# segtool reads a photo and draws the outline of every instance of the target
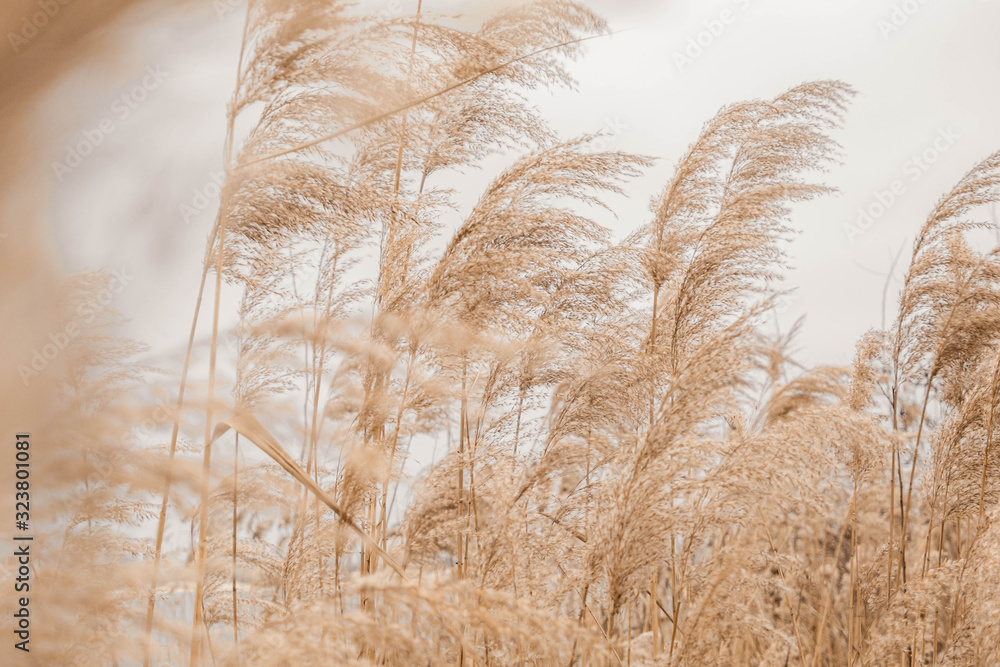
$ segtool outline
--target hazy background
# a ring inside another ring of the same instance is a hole
[[[860,92],[839,135],[847,160],[826,178],[842,193],[797,208],[794,224],[802,233],[789,248],[794,267],[785,287],[795,290],[779,308],[782,327],[807,315],[797,357],[808,365],[851,362],[856,338],[882,321],[882,291],[893,255],[903,247],[897,278],[907,264],[912,237],[931,207],[974,163],[1000,147],[995,84],[1000,52],[995,33],[1000,21],[1000,3],[976,1],[745,0],[650,2],[589,2],[621,33],[590,42],[586,56],[573,66],[579,90],[535,95],[535,101],[563,137],[604,130],[606,147],[657,156],[657,165],[630,187],[631,197],[611,201],[619,216],[602,218],[620,237],[649,219],[648,200],[664,185],[683,150],[720,106],[748,98],[771,97],[802,81],[829,78],[845,80]],[[132,320],[127,333],[150,344],[162,363],[181,356],[190,321],[205,241],[218,204],[212,176],[222,168],[225,105],[233,84],[246,3],[203,0],[182,10],[132,11],[119,31],[106,36],[126,45],[111,57],[88,61],[47,95],[38,115],[40,158],[31,168],[51,197],[46,230],[65,270],[122,269],[134,277],[115,303]],[[851,239],[845,229],[898,178],[902,192],[869,229]],[[474,23],[501,3],[424,0],[423,12],[460,13]],[[491,168],[454,179],[470,207],[489,179],[514,156],[493,160]],[[114,128],[68,173],[52,165],[67,160],[67,148],[93,136],[102,125]],[[413,12],[414,1],[361,3],[373,12]],[[910,159],[927,151],[938,159],[921,170]],[[898,282],[890,284],[887,318],[892,318]],[[160,72],[160,81],[149,87],[149,71]],[[701,39],[701,54],[688,41]],[[679,66],[678,56],[697,56]]]

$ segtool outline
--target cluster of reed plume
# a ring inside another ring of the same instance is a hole
[[[50,532],[40,540],[37,658],[43,664],[143,664],[614,665],[1000,665],[1000,457],[993,449],[1000,394],[1000,257],[969,242],[984,207],[1000,198],[1000,155],[989,156],[941,198],[917,233],[893,323],[862,338],[852,367],[799,368],[789,357],[790,335],[767,335],[795,205],[831,192],[817,180],[840,156],[833,138],[853,91],[836,80],[806,83],[771,99],[728,105],[705,125],[633,233],[618,242],[591,216],[653,162],[647,156],[591,149],[593,137],[559,140],[524,95],[537,88],[573,84],[565,63],[608,27],[586,7],[563,0],[540,0],[499,12],[472,32],[421,9],[399,18],[365,17],[341,1],[252,0],[227,119],[226,182],[209,236],[184,365],[167,379],[133,361],[141,346],[112,336],[118,316],[108,308],[65,353],[48,420],[36,438],[60,445],[46,462]],[[468,211],[459,206],[448,177],[499,155],[519,154]],[[107,279],[92,273],[72,277],[63,291],[68,319]],[[410,449],[443,451],[417,480],[402,474]],[[238,325],[231,330],[219,305],[226,290],[239,295]],[[253,118],[248,136],[235,137],[235,123]],[[458,209],[463,221],[452,231],[441,222]]]

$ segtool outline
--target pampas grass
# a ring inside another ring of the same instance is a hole
[[[62,445],[46,466],[53,511],[38,544],[40,659],[49,664],[696,665],[987,665],[1000,660],[996,619],[1000,459],[995,444],[1000,397],[1000,256],[972,243],[984,207],[1000,197],[1000,155],[985,158],[936,204],[917,234],[893,323],[862,337],[852,366],[805,369],[794,362],[795,331],[772,333],[769,324],[799,204],[829,195],[823,174],[842,157],[835,138],[854,92],[841,81],[806,82],[774,97],[727,105],[698,132],[634,231],[619,242],[595,219],[656,163],[651,156],[590,149],[591,137],[559,138],[525,96],[533,89],[574,85],[567,63],[609,27],[586,7],[562,0],[535,0],[464,30],[418,3],[415,15],[381,20],[340,2],[258,0],[249,4],[227,121],[225,186],[207,242],[185,358],[180,368],[156,369],[135,364],[141,345],[111,337],[117,313],[99,308],[59,367],[62,391],[40,436]],[[499,156],[511,157],[469,208],[448,179]],[[57,322],[89,305],[108,277],[87,273],[68,280]],[[414,448],[434,449],[434,463],[414,477],[406,463]],[[228,331],[221,314],[226,290],[239,295],[238,326]]]

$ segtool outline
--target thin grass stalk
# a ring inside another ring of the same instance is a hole
[[[523,387],[519,387],[519,391],[518,404],[516,414],[514,440],[512,450],[511,479],[513,483],[517,466],[516,460],[521,428],[521,424],[525,394]],[[588,464],[588,478],[589,476],[589,462]],[[589,449],[589,440],[588,447]]]
[[[671,602],[673,614],[670,645],[668,656],[668,663],[672,665],[672,659],[676,642],[679,622],[680,617],[679,612],[681,603],[678,588],[678,581],[676,565],[676,553],[675,545],[676,539],[674,535],[671,535]]]
[[[466,376],[467,370],[466,363],[463,358],[462,372],[459,433],[458,498],[458,508],[460,517],[464,517],[467,513],[465,494],[464,468],[465,464],[465,445],[467,410]],[[459,579],[464,578],[464,536],[460,527],[457,539],[457,566]]]
[[[233,621],[233,635],[237,667],[240,663],[239,625],[238,620],[237,581],[237,541],[238,519],[238,487],[239,451],[239,434],[235,433],[235,440],[233,478],[233,500],[232,523],[232,591]]]
[[[605,630],[603,624],[599,621],[591,608],[584,602],[584,606],[591,616],[600,630],[619,666],[620,667],[624,667],[620,656],[614,646],[614,643]],[[614,623],[609,617],[609,624]]]
[[[834,553],[834,566],[829,586],[825,587],[822,610],[817,628],[817,634],[815,642],[815,648],[811,664],[815,667],[818,663],[822,648],[827,617],[832,600],[833,589],[836,583],[837,565],[847,528],[850,524],[850,517],[855,512],[856,495],[853,491],[849,503],[848,515],[843,522]]]
[[[893,560],[895,517],[895,485],[897,453],[897,440],[894,436],[891,441],[893,446],[890,455],[890,470],[889,529],[889,535],[887,555],[886,592],[886,607],[890,607],[892,591]],[[898,384],[892,388],[892,419],[893,437],[898,431]]]
[[[385,240],[379,268],[379,286],[376,296],[376,309],[384,297],[382,282],[384,267],[384,253],[389,252],[394,244],[403,160],[406,144],[405,136],[409,115],[404,113],[394,172],[391,214],[388,229],[388,236]],[[371,524],[373,534],[384,547],[385,542],[387,513],[386,507],[389,481],[393,467],[399,424],[397,420],[392,452],[387,463],[387,472],[382,484],[381,509],[370,508]],[[407,83],[411,78],[416,48],[422,0],[418,0],[418,6],[416,12],[408,66]],[[384,424],[377,425],[376,440],[380,440],[384,432]],[[371,572],[377,569],[377,559],[373,562],[369,561],[366,569]],[[387,384],[386,378],[380,377],[375,384]],[[370,502],[376,503],[374,494]],[[401,413],[403,404],[401,403],[399,411]],[[378,521],[375,515],[379,512]]]
[[[307,474],[312,473],[314,481],[318,484],[318,447],[321,431],[321,420],[319,412],[319,405],[326,354],[326,339],[324,335],[318,342],[312,341],[307,344],[307,354],[311,349],[312,355],[311,369],[313,390],[311,418],[308,423],[309,431]],[[322,276],[329,239],[324,244],[321,255],[315,290],[315,301],[313,312],[313,331],[319,331],[319,302]],[[330,307],[339,257],[339,253],[335,246],[333,264],[330,273],[331,278],[323,304],[323,325],[327,323],[331,314]],[[322,555],[317,554],[317,569],[319,581],[320,597],[325,598]],[[314,506],[314,525],[318,535],[320,528],[321,509],[317,502]],[[302,511],[306,509],[308,492],[304,490],[303,494]],[[308,419],[308,406],[305,410]]]
[[[991,380],[989,399],[990,403],[989,406],[987,424],[987,436],[983,459],[978,509],[978,516],[977,523],[982,527],[983,519],[985,494],[989,456],[991,450],[995,410],[998,385],[1000,382],[1000,355],[998,355],[995,365],[993,376]]]
[[[805,667],[804,650],[804,646],[802,642],[798,626],[797,614],[795,612],[787,595],[783,595],[788,608],[798,648],[798,652],[800,667]],[[760,513],[761,525],[764,529],[768,543],[773,553],[777,555],[778,553],[762,512]],[[778,570],[780,578],[785,586],[787,586],[787,581],[782,566],[776,562],[775,564]]]
[[[201,632],[203,609],[205,563],[205,552],[207,535],[208,502],[210,486],[213,416],[222,278],[228,220],[227,210],[228,194],[225,186],[221,195],[218,240],[216,255],[216,270],[210,346],[210,353],[202,475],[201,502],[196,562],[196,587],[191,635],[190,666],[195,667],[201,663]],[[237,77],[234,93],[234,101],[241,87],[243,61],[250,21],[251,1],[247,9],[237,67]],[[232,158],[236,107],[233,103],[227,119],[226,167],[228,173],[232,171]]]
[[[848,617],[848,640],[847,653],[848,667],[853,664],[853,656],[856,627],[855,608],[856,592],[855,588],[857,584],[856,577],[856,556],[858,540],[857,535],[857,504],[855,500],[851,517],[851,538],[849,568],[849,594]],[[855,476],[852,497],[857,498],[857,478]]]
[[[381,546],[386,549],[387,539],[387,493],[394,465],[402,419],[408,396],[412,375],[412,368],[415,361],[416,349],[412,346],[407,364],[403,388],[397,408],[395,426],[391,443],[386,473],[383,480],[382,489],[381,506],[379,524],[381,528]]]
[[[203,269],[190,330],[180,382],[173,423],[160,510],[158,519],[154,551],[153,570],[144,631],[144,654],[143,663],[144,667],[150,667],[152,647],[152,632],[155,614],[156,594],[167,512],[173,476],[173,466],[176,455],[176,451],[187,380],[192,358],[194,342],[206,281],[208,265],[206,261]],[[213,237],[215,229],[213,225]]]
[[[205,553],[207,536],[208,505],[211,477],[211,458],[213,423],[214,393],[216,378],[216,368],[223,251],[226,232],[226,222],[223,216],[219,238],[218,259],[213,312],[213,323],[211,341],[207,407],[206,413],[205,440],[202,465],[201,503],[196,561],[196,583],[194,617],[192,624],[190,666],[195,667],[200,664],[201,654],[201,632],[203,609],[205,562]]]
[[[938,539],[938,568],[942,564],[945,532],[947,520],[947,509],[950,492],[950,485],[952,478],[952,467],[948,464],[945,479],[944,497],[942,501],[942,516],[940,524]],[[923,577],[930,566],[930,549],[933,541],[935,514],[938,494],[937,490],[938,486],[937,478],[934,482],[934,491],[931,498],[931,506],[928,527],[928,532],[925,538],[924,553],[921,574]],[[949,445],[945,460],[950,460],[954,447],[953,443]]]
[[[653,649],[652,647],[653,659],[655,660],[657,656],[659,647],[659,634],[658,601],[659,571],[657,566],[654,571],[650,588],[650,602],[649,611],[651,620],[650,622],[651,628]]]
[[[928,380],[923,401],[914,448],[914,453],[908,480],[905,505],[902,512],[901,523],[901,550],[899,564],[901,581],[905,586],[906,580],[906,551],[908,519],[912,498],[912,492],[919,455],[919,451],[926,413],[935,374],[932,372]]]

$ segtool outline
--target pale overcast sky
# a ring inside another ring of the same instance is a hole
[[[555,128],[566,137],[601,130],[612,132],[607,146],[659,157],[656,166],[630,187],[631,198],[612,200],[619,219],[606,219],[621,237],[648,219],[648,200],[664,185],[683,150],[720,106],[744,99],[771,97],[803,81],[834,78],[850,83],[859,92],[839,135],[847,161],[827,177],[842,193],[798,208],[793,222],[802,233],[789,248],[793,265],[786,287],[796,289],[780,316],[785,328],[800,315],[807,315],[798,357],[807,364],[850,363],[857,337],[880,324],[883,277],[894,253],[904,246],[899,274],[905,266],[912,237],[931,207],[974,163],[1000,147],[996,82],[1000,51],[994,32],[1000,21],[1000,3],[971,0],[750,0],[627,2],[599,1],[588,3],[622,32],[590,43],[585,57],[573,66],[579,90],[540,95],[535,99]],[[53,233],[68,270],[124,268],[136,278],[119,297],[118,307],[134,321],[131,333],[164,352],[179,349],[186,339],[204,245],[217,202],[201,202],[200,193],[212,198],[212,175],[221,168],[225,103],[232,87],[245,7],[241,5],[220,17],[208,0],[196,13],[168,16],[137,15],[128,31],[128,47],[112,60],[90,65],[54,91],[39,118],[52,129],[41,176],[53,184]],[[78,166],[57,176],[50,163],[66,158],[66,148],[103,123],[112,129]],[[423,0],[424,12],[467,13],[471,22],[498,3]],[[470,205],[492,171],[468,179]],[[871,223],[856,227],[860,208],[873,211]],[[895,306],[897,282],[890,287],[889,319]],[[361,3],[375,12],[393,3]],[[196,216],[182,214],[182,205],[201,210]],[[416,1],[401,3],[410,12]]]

